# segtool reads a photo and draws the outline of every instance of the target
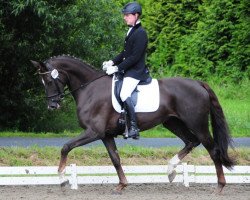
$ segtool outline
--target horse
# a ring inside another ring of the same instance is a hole
[[[192,150],[199,145],[202,144],[208,152],[215,166],[217,175],[218,185],[216,190],[219,194],[226,184],[223,168],[224,166],[230,169],[234,166],[235,162],[228,154],[228,150],[229,146],[233,147],[229,129],[222,108],[216,95],[209,85],[204,82],[187,78],[175,77],[158,79],[160,94],[160,102],[159,107],[156,111],[148,113],[137,113],[138,128],[142,131],[153,128],[157,125],[161,124],[182,140],[185,145],[174,157],[169,160],[167,173],[170,183],[174,180],[176,173],[175,169],[178,163]],[[66,91],[65,87],[67,86],[69,90],[68,94],[72,95],[76,103],[77,109],[77,115],[80,125],[84,130],[81,134],[63,145],[61,151],[61,155],[58,172],[62,180],[62,186],[67,181],[64,177],[68,153],[75,148],[93,142],[97,140],[101,140],[105,146],[118,175],[119,182],[113,191],[120,193],[129,184],[122,168],[114,137],[123,133],[118,127],[118,121],[120,117],[120,113],[116,112],[112,105],[111,99],[112,77],[106,74],[102,70],[98,70],[81,59],[65,55],[61,55],[50,58],[43,62],[37,61],[31,61],[33,65],[37,68],[39,74],[45,87],[48,109],[58,109]],[[211,119],[212,134],[210,134],[209,125],[209,119]]]

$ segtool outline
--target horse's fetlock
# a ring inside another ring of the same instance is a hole
[[[180,162],[180,160],[178,155],[175,155],[174,157],[169,160],[169,164],[174,166],[175,168]]]

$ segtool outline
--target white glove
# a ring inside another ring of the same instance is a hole
[[[116,66],[108,66],[106,72],[106,74],[110,75],[116,73],[114,72],[118,72],[118,67]]]
[[[106,71],[109,66],[113,66],[113,64],[114,64],[112,60],[108,60],[110,61],[104,61],[102,65],[103,72],[104,71]]]

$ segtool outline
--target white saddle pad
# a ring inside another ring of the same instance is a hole
[[[138,91],[137,104],[135,107],[135,112],[152,112],[156,111],[159,107],[159,85],[157,80],[156,79],[152,79],[152,81],[150,84],[146,85],[138,85],[137,88]],[[113,76],[112,85],[112,104],[115,110],[119,113],[120,113],[123,111],[114,94],[114,89],[115,81],[116,81]]]

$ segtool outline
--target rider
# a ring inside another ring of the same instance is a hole
[[[120,95],[122,102],[124,102],[124,108],[126,112],[129,121],[127,121],[128,131],[128,137],[135,139],[139,139],[139,130],[137,126],[137,122],[135,112],[134,105],[131,99],[131,94],[135,89],[139,82],[148,80],[149,76],[149,71],[145,65],[146,47],[147,49],[148,39],[147,34],[141,25],[140,18],[142,11],[141,5],[136,2],[133,2],[126,4],[122,10],[122,12],[124,15],[124,19],[129,28],[124,44],[124,50],[119,54],[112,60],[106,61],[103,64],[103,68],[109,75],[119,71],[123,76],[123,83]]]

